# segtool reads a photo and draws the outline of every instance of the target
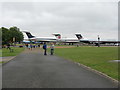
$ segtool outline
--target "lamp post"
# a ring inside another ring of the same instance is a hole
[[[100,47],[100,38],[98,34],[98,47]]]

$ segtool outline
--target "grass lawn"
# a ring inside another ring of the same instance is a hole
[[[114,62],[110,62],[108,61],[114,60],[118,60],[118,47],[98,47],[100,48],[96,47],[76,47],[74,48],[55,48],[55,54],[64,58],[67,59],[71,60],[75,62],[78,62],[85,65],[97,70],[102,72],[113,78],[118,80],[118,63]]]
[[[24,49],[25,48],[14,47],[10,47],[15,51],[11,52],[7,49],[5,48],[2,49],[2,56],[1,54],[2,57],[11,56],[15,56],[22,52]]]

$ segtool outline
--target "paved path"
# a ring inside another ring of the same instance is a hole
[[[51,55],[44,56],[43,53],[38,50],[28,51],[27,49],[26,51],[22,53],[11,61],[6,64],[4,64],[2,70],[3,68],[3,88],[112,88],[117,87],[113,82],[105,78],[87,70],[79,66],[71,61],[55,56],[49,56]]]
[[[0,57],[0,62],[3,62],[1,61],[6,62],[7,62],[14,58],[16,56],[9,56],[7,57]]]

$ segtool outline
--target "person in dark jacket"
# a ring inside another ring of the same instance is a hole
[[[47,55],[47,46],[45,42],[43,45],[44,53],[44,55]]]
[[[54,44],[52,42],[50,48],[51,55],[53,55],[54,51]]]
[[[7,49],[11,50],[9,49],[12,49],[10,47],[10,43],[7,44]]]

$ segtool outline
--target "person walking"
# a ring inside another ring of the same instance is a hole
[[[34,45],[30,44],[30,48],[32,51],[33,46]]]
[[[54,52],[54,44],[52,43],[50,47],[50,50],[52,56]]]
[[[28,48],[28,44],[26,42],[25,46]]]
[[[30,44],[28,44],[28,48],[30,51],[31,47]]]
[[[47,55],[47,46],[45,42],[43,45],[44,53],[44,55]]]
[[[10,47],[10,43],[7,44],[7,49],[11,50],[9,49],[12,49]]]
[[[39,49],[40,48],[40,44],[38,44]]]

